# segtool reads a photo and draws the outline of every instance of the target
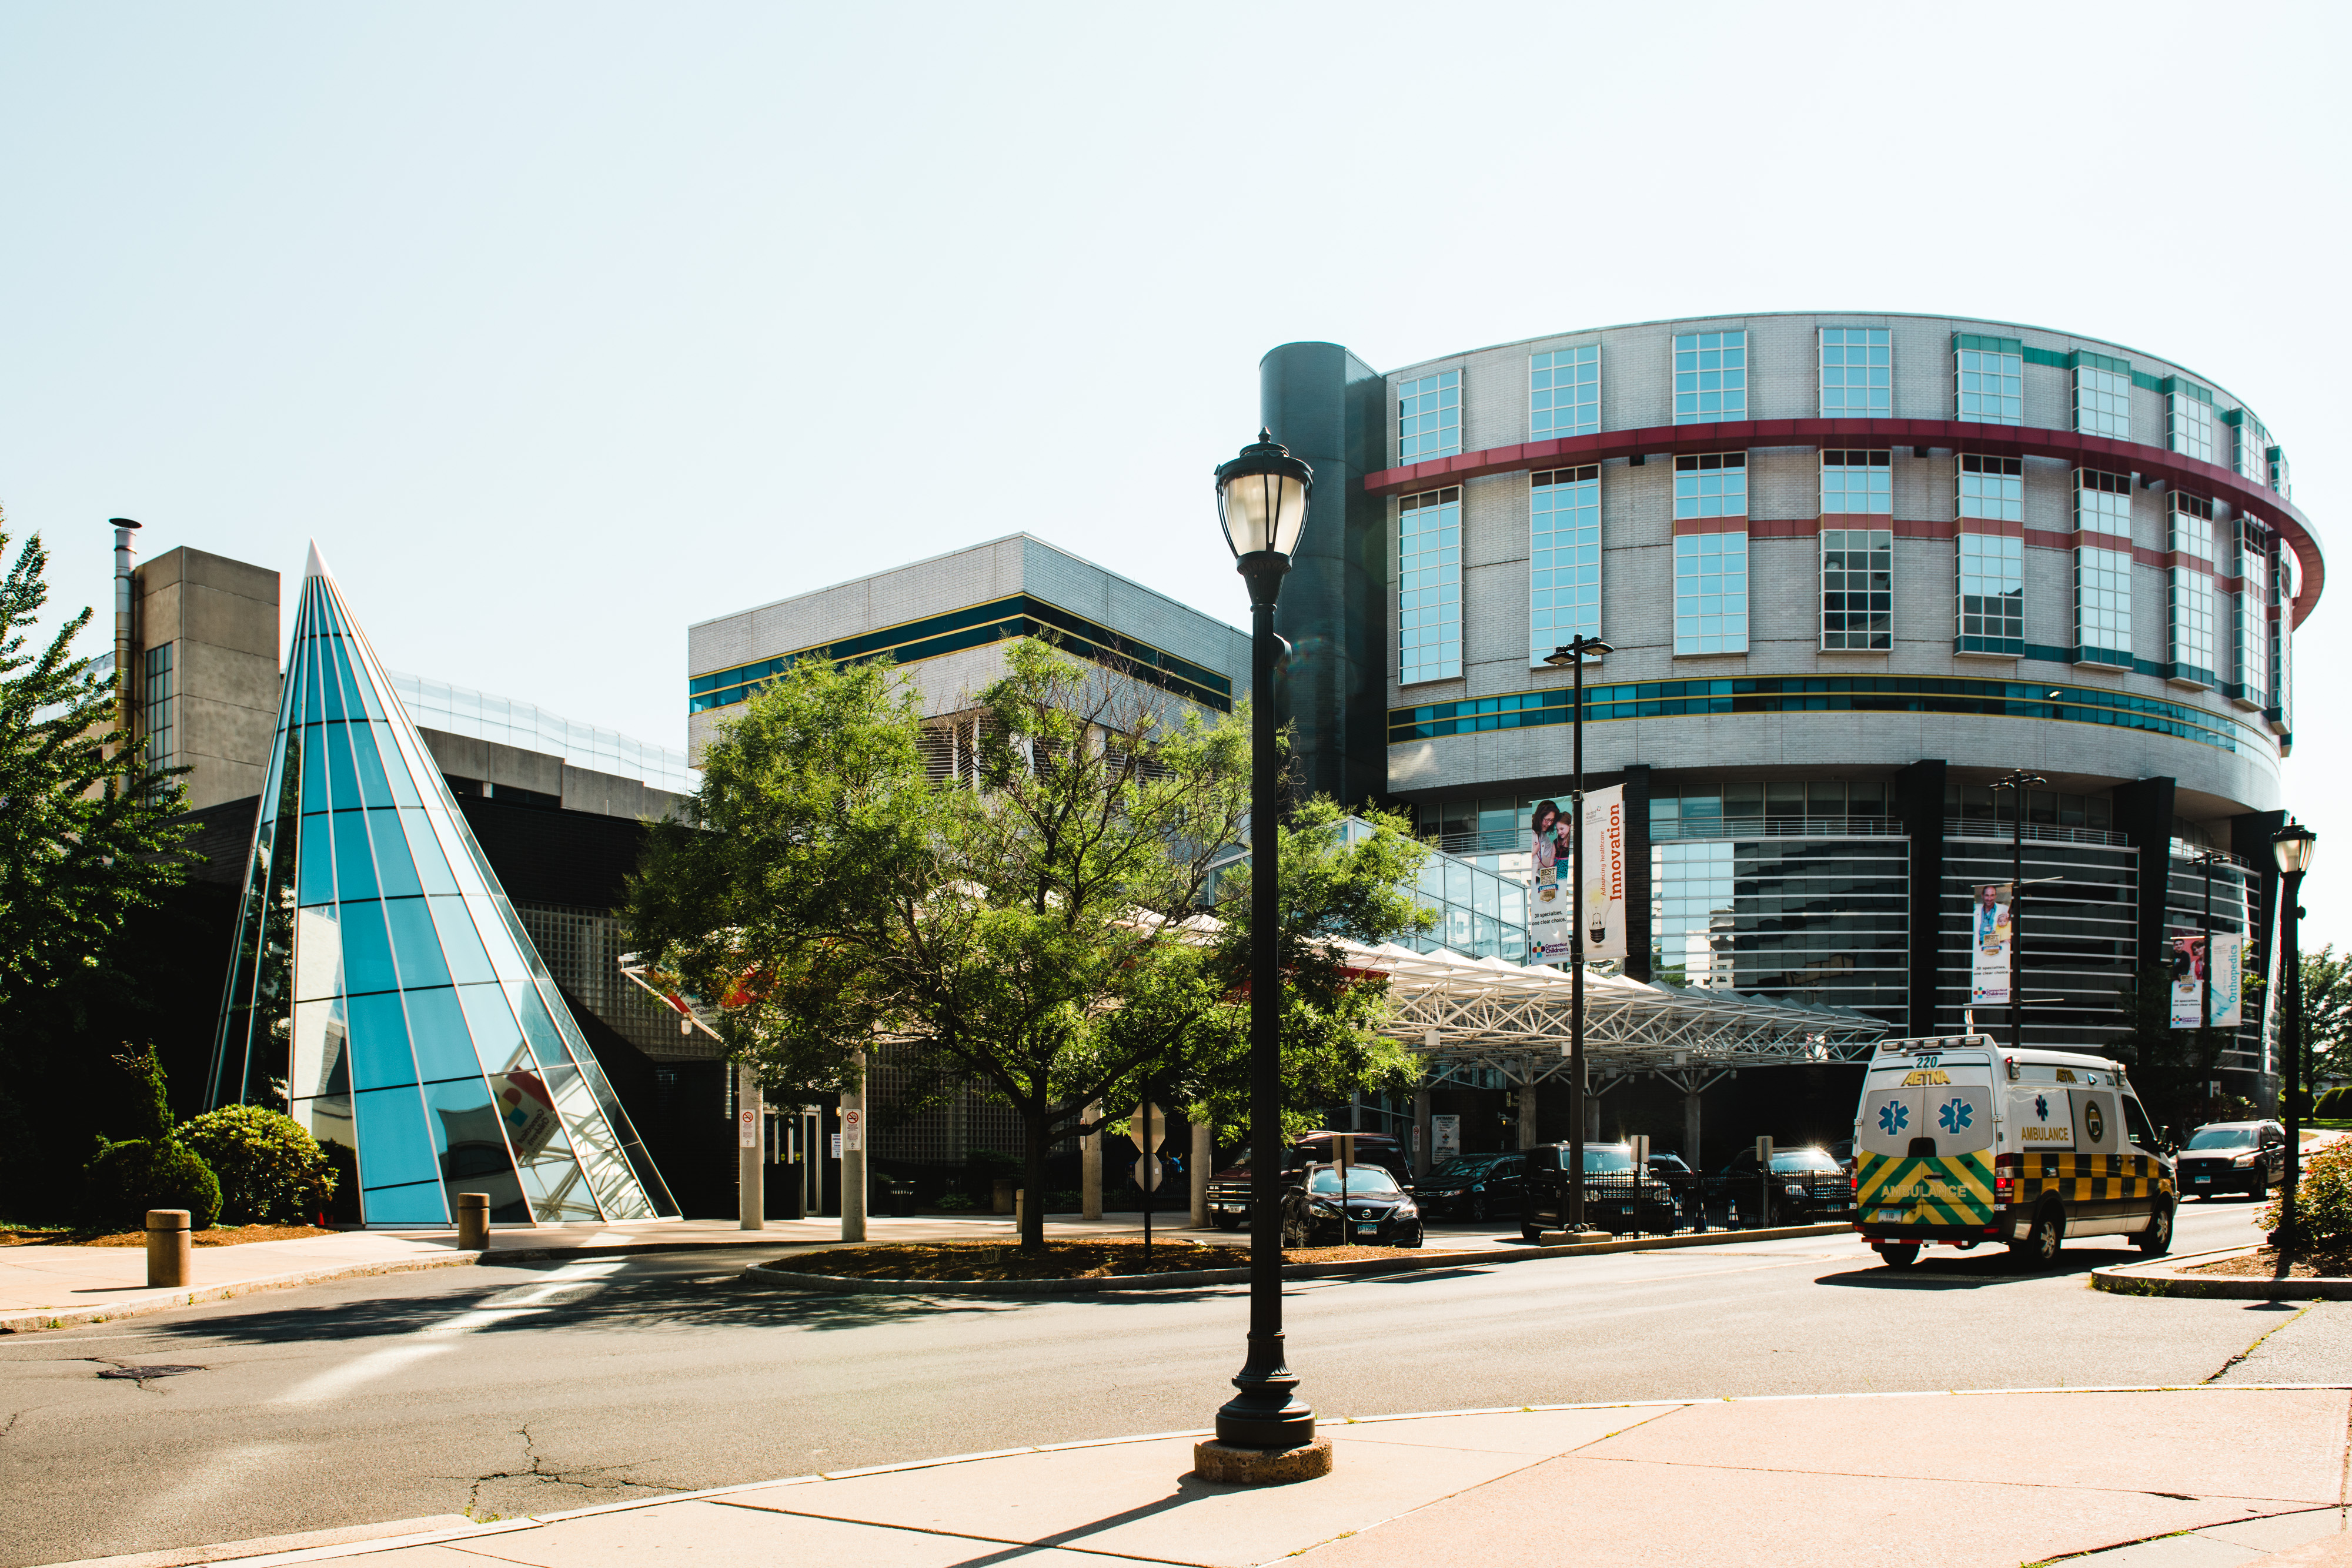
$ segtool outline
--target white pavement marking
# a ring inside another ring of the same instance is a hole
[[[278,1406],[314,1404],[338,1398],[362,1385],[454,1349],[456,1337],[549,1310],[550,1299],[583,1283],[605,1277],[626,1266],[626,1259],[609,1259],[567,1264],[552,1271],[543,1283],[502,1292],[489,1302],[416,1332],[404,1342],[379,1348],[317,1375],[268,1402]]]

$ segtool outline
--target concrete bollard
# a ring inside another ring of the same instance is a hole
[[[457,1196],[457,1213],[459,1250],[487,1250],[488,1243],[488,1196],[481,1193],[461,1193]]]
[[[146,1216],[147,1284],[151,1288],[182,1288],[193,1283],[191,1211],[181,1209],[151,1209]]]

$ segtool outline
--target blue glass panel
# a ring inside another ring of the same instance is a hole
[[[360,810],[337,811],[325,821],[331,821],[336,854],[338,896],[342,901],[373,899],[377,896],[377,886],[366,828],[366,814]]]
[[[331,826],[332,819],[322,811],[299,818],[296,830],[299,835],[299,903],[303,905],[315,905],[334,901]]]
[[[424,898],[415,897],[385,901],[383,908],[393,939],[402,988],[405,988],[450,985],[451,977],[443,958],[439,940]]]
[[[465,1076],[478,1081],[480,1071],[465,1017],[454,989],[446,987],[404,992],[411,1036],[419,1076],[427,1082]]]
[[[347,734],[348,726],[331,723],[320,727],[321,741],[327,758],[331,803],[336,808],[357,808],[364,804],[352,763]]]
[[[480,1076],[474,1075],[462,1080],[426,1086],[424,1094],[438,1164],[446,1188],[451,1194],[475,1190],[488,1194],[493,1221],[528,1222],[532,1217],[515,1173],[499,1111]]]
[[[391,793],[397,804],[404,808],[416,808],[422,803],[412,775],[411,756],[399,744],[389,725],[379,725],[375,729],[381,758],[386,769]]]
[[[369,1226],[443,1226],[449,1222],[441,1182],[405,1185],[387,1189],[364,1188],[362,1195],[362,1218]],[[415,1091],[402,1091],[413,1095]]]
[[[302,727],[302,742],[307,764],[299,778],[300,809],[303,813],[321,812],[331,809],[323,747],[324,743],[323,726],[312,724]]]
[[[458,897],[436,897],[428,900],[438,933],[442,954],[454,981],[461,986],[490,981],[498,977],[469,918],[465,899]]]
[[[373,807],[390,807],[397,804],[383,773],[372,727],[355,723],[347,727],[365,804]]]
[[[365,812],[375,853],[374,859],[383,897],[389,898],[415,895],[424,892],[413,865],[397,811],[385,808]]]
[[[386,723],[384,713],[370,677],[364,655],[356,641],[346,643],[346,673],[354,713],[363,713],[373,724]]]
[[[317,646],[315,638],[299,637],[294,642],[294,656],[298,664],[294,676],[300,687],[300,713],[305,723],[315,724],[323,720],[318,676]]]
[[[333,637],[320,637],[314,642],[313,648],[323,692],[323,716],[328,721],[342,720],[352,716],[345,706],[338,656],[341,640]]]
[[[394,1085],[415,1083],[416,1077],[401,998],[398,992],[381,992],[347,999],[350,1054],[352,1064],[352,1082],[360,1090],[375,1090]]]
[[[425,810],[404,808],[400,813],[408,847],[409,858],[419,880],[422,891],[429,894],[455,894],[459,891]]]
[[[509,982],[507,988],[509,1002],[513,1006],[536,1059],[544,1066],[567,1065],[569,1060],[558,1030],[538,994],[528,982]]]
[[[466,1017],[481,1067],[490,1073],[501,1073],[530,1061],[530,1052],[502,987],[495,984],[458,986],[456,993]]]
[[[369,901],[343,902],[340,909],[346,991],[352,994],[394,989],[397,984],[381,903]]]

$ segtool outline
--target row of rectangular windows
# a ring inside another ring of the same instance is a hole
[[[2137,386],[2163,392],[2167,401],[2168,449],[2207,462],[2222,462],[2220,425],[2230,426],[2228,460],[2237,474],[2291,495],[2286,459],[2249,410],[2217,411],[2210,391],[2179,377],[2159,380],[2135,372],[2128,362],[2088,352],[2063,355],[2025,348],[2020,341],[1960,335],[1954,337],[1955,414],[1958,421],[2022,425],[2023,369],[2029,361],[2070,369],[2074,429],[2122,440],[2131,440],[2131,393]],[[1678,424],[1748,420],[1748,333],[1742,329],[1676,335],[1672,345],[1673,423]],[[1817,332],[1820,416],[1826,418],[1893,418],[1891,334],[1884,329],[1822,328]],[[1529,439],[1538,441],[1600,432],[1600,346],[1596,343],[1529,355]],[[1399,382],[1397,464],[1408,465],[1458,455],[1462,449],[1462,371],[1455,368]]]
[[[2168,676],[2211,687],[2225,665],[2242,703],[2284,711],[2289,699],[2271,676],[2291,667],[2291,629],[2271,613],[2283,576],[2269,568],[2270,533],[2248,518],[2232,529],[2238,594],[2218,589],[2209,573],[2184,565],[2168,569]],[[1580,635],[1600,636],[1601,549],[1599,465],[1530,475],[1530,666]],[[1461,676],[1464,658],[1460,486],[1402,498],[1399,524],[1399,682],[1404,685]],[[2075,470],[2077,535],[2116,536],[2115,549],[2086,542],[2075,549],[2074,662],[2134,670],[2129,477]],[[1886,652],[1892,650],[1893,536],[1890,528],[1822,528],[1819,532],[1818,646],[1824,652]],[[1748,535],[1741,529],[1678,535],[1675,539],[1674,653],[1680,656],[1748,652]],[[1963,530],[1956,543],[1956,653],[2019,658],[2026,653],[2022,538]],[[1676,456],[1675,511],[1678,520],[1747,516],[1746,453]],[[1831,450],[1821,453],[1822,515],[1891,514],[1891,452]],[[1962,454],[1956,472],[1959,517],[2011,522],[2022,517],[2021,460]],[[2175,490],[2168,498],[2170,549],[2208,563],[2217,559],[2212,502]]]

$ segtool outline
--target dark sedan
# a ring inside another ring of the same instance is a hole
[[[1213,1172],[1209,1186],[1209,1205],[1213,1222],[1220,1230],[1238,1230],[1247,1223],[1253,1187],[1249,1163],[1246,1154],[1239,1162]],[[1285,1176],[1294,1180],[1313,1166],[1336,1163],[1341,1134],[1328,1130],[1302,1134],[1286,1152]],[[1403,1149],[1395,1140],[1381,1134],[1358,1134],[1346,1135],[1352,1138],[1352,1163],[1385,1169],[1401,1183],[1407,1176],[1408,1167]]]
[[[1583,1218],[1589,1228],[1616,1235],[1636,1232],[1671,1232],[1679,1227],[1681,1201],[1673,1181],[1673,1167],[1682,1164],[1672,1156],[1652,1155],[1648,1169],[1637,1184],[1631,1145],[1586,1144],[1584,1150]],[[1536,1241],[1543,1229],[1564,1229],[1569,1204],[1568,1145],[1545,1145],[1528,1153],[1521,1220],[1522,1239]],[[1673,1166],[1662,1166],[1660,1161],[1669,1159]]]
[[[1425,1218],[1455,1218],[1480,1224],[1496,1214],[1517,1214],[1521,1204],[1525,1160],[1519,1153],[1510,1152],[1459,1155],[1412,1185],[1411,1190]]]
[[[1310,1167],[1286,1195],[1283,1218],[1283,1244],[1286,1249],[1334,1244],[1420,1248],[1423,1239],[1423,1223],[1414,1200],[1387,1170],[1377,1166],[1351,1166],[1347,1172],[1343,1193],[1340,1169],[1335,1166]]]
[[[2284,1130],[2279,1123],[2264,1122],[2211,1124],[2199,1128],[2176,1157],[2176,1176],[2179,1196],[2212,1197],[2231,1193],[2259,1200],[2266,1197],[2270,1186],[2284,1179]]]
[[[1721,1213],[1727,1225],[1738,1228],[1780,1224],[1805,1224],[1850,1216],[1853,1213],[1853,1178],[1827,1150],[1817,1147],[1774,1149],[1769,1185],[1762,1179],[1755,1152],[1747,1148],[1706,1178],[1709,1208]]]

